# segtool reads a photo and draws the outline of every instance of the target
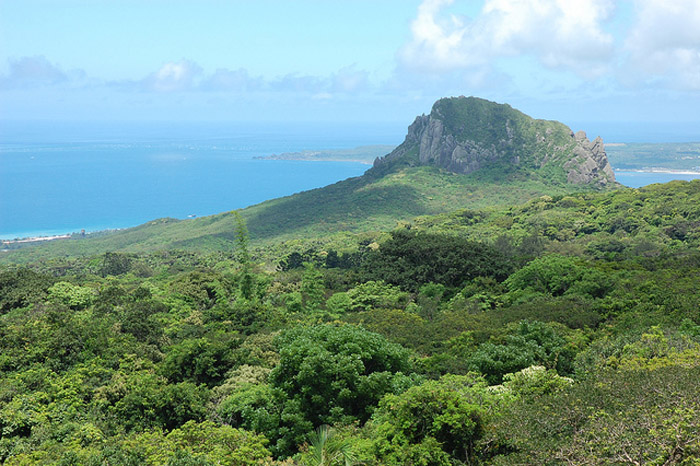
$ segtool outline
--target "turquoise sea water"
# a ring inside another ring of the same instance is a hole
[[[349,148],[373,144],[400,144],[405,134],[405,125],[347,125],[301,124],[297,125],[215,124],[147,124],[50,123],[40,122],[8,123],[0,123],[0,239],[131,227],[156,218],[202,216],[244,207],[269,199],[327,185],[349,177],[361,175],[369,166],[351,162],[255,161],[252,157],[304,150]],[[653,173],[615,172],[619,183],[634,187],[677,179],[692,179],[700,176]]]
[[[616,180],[620,183],[626,186],[636,188],[656,183],[664,183],[675,180],[685,180],[687,181],[700,178],[700,174],[658,173],[638,172],[624,171],[616,171],[615,174]]]
[[[3,128],[0,138],[0,239],[130,227],[161,217],[185,218],[192,215],[202,216],[244,207],[272,198],[327,185],[349,177],[361,175],[369,166],[361,163],[252,160],[256,156],[307,149],[350,148],[366,144],[399,144],[404,128],[369,126],[335,128],[321,125],[304,125],[292,126],[164,125],[109,127],[85,124],[59,127],[26,124]]]

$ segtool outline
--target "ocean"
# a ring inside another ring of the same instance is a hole
[[[1,122],[0,127],[0,239],[9,239],[131,227],[161,217],[183,218],[208,215],[245,207],[269,199],[323,186],[364,173],[369,165],[353,162],[323,162],[256,160],[252,157],[305,150],[344,149],[376,144],[398,145],[404,139],[406,128],[401,124],[270,124],[174,123],[124,124],[27,122],[17,123]],[[699,176],[656,173],[617,172],[616,176],[621,183],[633,187],[676,179],[688,179]]]
[[[623,171],[616,171],[615,174],[616,180],[620,183],[628,187],[637,188],[657,183],[664,183],[675,180],[684,180],[688,181],[700,178],[700,174],[678,173],[645,172]]]
[[[403,138],[406,129],[396,125],[346,125],[342,126],[303,124],[294,125],[152,124],[146,125],[54,124],[41,123],[3,124],[0,131],[0,239],[8,239],[130,227],[161,217],[183,218],[208,215],[245,207],[269,199],[323,186],[364,173],[370,165],[353,162],[319,162],[254,160],[253,157],[305,150],[350,148],[370,144],[399,144]]]

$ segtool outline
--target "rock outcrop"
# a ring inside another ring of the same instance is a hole
[[[375,167],[386,167],[396,162],[412,158],[409,163],[417,165],[432,165],[455,173],[468,174],[486,167],[500,166],[508,170],[537,171],[548,167],[550,173],[554,167],[570,184],[595,184],[604,185],[615,182],[613,171],[607,159],[602,139],[597,138],[591,143],[584,132],[573,133],[568,127],[558,122],[533,119],[507,105],[496,104],[482,99],[460,97],[440,100],[434,105],[430,115],[419,116],[410,126],[405,141],[389,155],[375,160]]]
[[[567,182],[574,184],[589,184],[598,181],[606,182],[615,180],[613,171],[606,154],[603,141],[599,136],[591,142],[587,137],[585,132],[579,130],[574,136],[576,143],[573,150],[573,157],[562,166],[568,171],[567,173]]]

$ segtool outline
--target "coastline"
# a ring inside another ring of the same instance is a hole
[[[678,170],[662,168],[652,168],[654,167],[646,169],[625,169],[617,168],[612,171],[617,172],[622,172],[645,173],[658,174],[681,175],[700,175],[700,171],[684,170]]]
[[[289,161],[319,162],[341,162],[358,163],[366,165],[373,165],[373,161],[369,161],[365,159],[354,159],[332,158],[317,158],[289,157],[267,156],[256,156],[252,158],[256,160]]]
[[[9,240],[7,239],[1,239],[0,244],[5,245],[28,243],[47,241],[62,239],[67,239],[71,238],[74,234],[65,234],[61,235],[39,236],[22,238]]]
[[[78,239],[93,235],[119,231],[127,228],[105,228],[88,231],[83,230],[78,232],[62,233],[37,234],[29,236],[11,238],[0,238],[0,252],[5,252],[9,251],[8,247],[25,245],[50,241],[70,239]],[[657,167],[640,169],[628,169],[616,168],[612,170],[616,173],[628,173],[670,175],[700,176],[700,171],[686,170],[679,170]],[[349,162],[350,160],[295,159],[302,161],[328,161]],[[352,162],[357,162],[372,165],[369,162],[360,160],[352,160]],[[267,160],[294,160],[292,159],[272,159],[266,157]]]

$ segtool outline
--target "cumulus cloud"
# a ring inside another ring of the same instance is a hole
[[[614,52],[613,37],[603,29],[603,24],[612,14],[614,5],[612,0],[486,0],[479,14],[473,19],[449,12],[448,6],[455,4],[454,0],[424,0],[411,27],[412,39],[400,52],[402,63],[409,67],[440,72],[458,69],[484,67],[501,57],[525,54],[537,57],[547,67],[565,67],[587,76],[599,74]]]
[[[194,88],[195,84],[195,80],[202,72],[202,68],[192,61],[183,59],[177,62],[168,62],[161,66],[160,69],[150,75],[141,82],[142,86],[147,90],[159,92],[170,92],[188,90]]]
[[[69,77],[58,66],[51,63],[43,56],[35,56],[31,57],[24,57],[9,60],[9,70],[8,74],[4,76],[0,76],[0,87],[5,88],[25,88],[58,84],[68,81]]]
[[[675,0],[671,2],[664,0],[640,0],[635,3],[638,14],[635,22],[624,44],[628,57],[629,70],[637,76],[647,76],[668,86],[688,90],[700,91],[700,0]]]

